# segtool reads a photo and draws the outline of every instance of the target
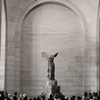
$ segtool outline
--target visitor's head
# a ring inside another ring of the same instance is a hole
[[[33,100],[36,100],[36,98],[33,98]]]
[[[77,96],[73,95],[73,99],[74,98]]]
[[[98,97],[98,93],[96,91],[95,96]]]
[[[68,100],[68,96],[63,97],[66,99],[64,100]]]
[[[53,98],[52,94],[50,94],[50,98]]]
[[[85,98],[86,97],[88,96],[86,91],[84,94]]]
[[[15,92],[14,95],[17,95],[17,92]]]
[[[91,92],[90,94],[89,92],[89,96],[92,96]]]
[[[23,94],[23,97],[26,97],[26,94]]]
[[[32,100],[32,98],[29,98],[29,100]]]
[[[5,97],[8,97],[8,93],[6,91],[5,93]]]
[[[8,94],[8,97],[11,97],[11,94]]]
[[[90,96],[90,99],[93,99],[93,96]]]
[[[1,94],[4,94],[4,91],[1,91]]]
[[[81,100],[81,97],[79,96],[76,98],[79,100]]]
[[[93,92],[93,96],[97,95],[95,94],[97,93]]]
[[[22,96],[24,95],[20,94],[20,98],[24,97]]]

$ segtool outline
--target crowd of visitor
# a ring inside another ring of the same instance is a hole
[[[53,97],[51,94],[48,99],[49,100],[100,100],[100,92],[99,94],[95,92],[91,93],[88,94],[86,91],[82,97],[81,96],[77,96],[77,98],[74,94],[71,98],[68,98],[68,96],[64,96],[62,99],[60,98],[56,95]],[[43,96],[39,97],[39,96],[36,98],[28,98],[26,94],[20,94],[19,98],[18,96],[17,98],[17,92],[14,93],[14,95],[8,94],[6,91],[4,94],[4,91],[0,91],[0,100],[46,100],[45,96]]]

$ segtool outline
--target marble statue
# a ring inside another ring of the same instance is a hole
[[[43,52],[42,53],[42,57],[47,59],[48,63],[48,68],[47,73],[48,71],[48,77],[47,75],[48,79],[46,83],[46,85],[44,91],[40,96],[41,98],[41,96],[45,96],[46,99],[44,100],[48,100],[48,99],[50,95],[51,93],[53,97],[54,96],[55,96],[56,93],[60,99],[64,98],[64,96],[60,91],[60,86],[58,86],[58,83],[56,79],[55,78],[55,67],[54,58],[57,57],[58,53],[54,54],[55,55],[50,55],[50,57],[47,53]]]
[[[54,54],[55,55],[50,55],[50,57],[47,53],[43,52],[42,53],[42,57],[47,59],[48,61],[48,68],[47,73],[48,71],[48,76],[47,76],[49,80],[55,80],[55,69],[54,58],[57,57],[58,53]]]

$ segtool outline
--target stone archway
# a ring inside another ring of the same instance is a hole
[[[21,31],[21,27],[24,19],[29,12],[36,7],[43,4],[50,3],[55,3],[63,5],[70,8],[73,12],[75,12],[78,17],[80,20],[82,25],[84,36],[84,42],[83,46],[84,46],[83,65],[84,63],[83,68],[83,92],[85,89],[85,85],[84,81],[85,75],[84,68],[85,70],[88,69],[88,44],[89,46],[88,41],[88,31],[87,22],[84,16],[78,7],[73,4],[69,1],[55,0],[43,0],[39,1],[36,1],[32,3],[24,9],[24,10],[21,14],[18,20],[18,22],[16,26],[16,38],[15,42],[16,44],[18,49],[19,47],[19,50],[21,50],[20,45],[20,40],[21,42],[20,38],[21,39],[20,35]],[[15,62],[15,64],[19,61],[19,63],[21,59],[20,58],[20,57],[15,56],[17,60],[18,58],[19,60]],[[19,51],[15,52],[18,53],[19,52],[20,54],[20,51]],[[18,41],[19,43],[19,45],[17,45]],[[20,73],[18,76],[20,77]],[[19,88],[20,90],[20,87]]]

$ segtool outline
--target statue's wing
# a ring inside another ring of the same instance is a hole
[[[47,53],[43,52],[42,53],[42,57],[48,59],[49,57]]]
[[[57,57],[58,53],[58,51],[55,55],[54,53],[54,57]]]

